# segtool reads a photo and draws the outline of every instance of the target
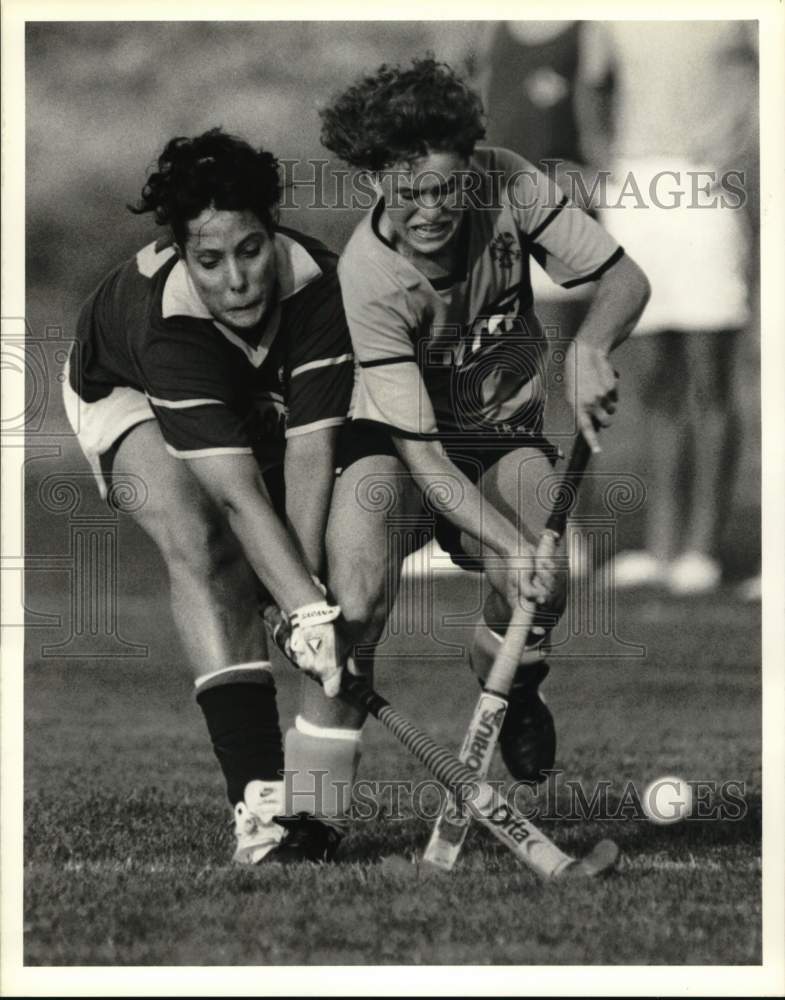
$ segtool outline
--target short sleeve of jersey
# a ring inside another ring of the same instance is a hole
[[[167,450],[178,458],[195,458],[220,454],[252,454],[246,421],[231,408],[232,384],[227,357],[216,337],[207,335],[200,320],[183,319],[180,326],[172,324],[171,330],[153,332],[137,362],[146,393],[160,425]]]
[[[378,263],[369,260],[352,248],[351,244],[338,266],[349,330],[358,367],[358,377],[353,404],[353,419],[373,422],[382,425],[397,436],[424,439],[437,438],[437,425],[432,405],[420,372],[415,348],[417,323],[404,287]]]
[[[575,205],[555,182],[524,159],[506,150],[498,150],[497,154],[500,167],[506,176],[505,193],[518,226],[531,254],[556,284],[568,289],[597,280],[623,256],[624,251],[608,232],[579,207]]]
[[[313,285],[297,295],[286,318],[291,347],[287,359],[288,393],[287,438],[344,423],[350,406],[354,377],[352,347],[342,302],[337,274],[334,269]]]

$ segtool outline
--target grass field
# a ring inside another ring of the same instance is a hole
[[[645,647],[645,657],[584,659],[576,654],[594,649],[588,639],[571,639],[547,683],[547,695],[559,724],[561,780],[579,781],[588,798],[597,781],[608,781],[611,816],[620,810],[628,781],[641,791],[650,778],[675,773],[690,781],[743,782],[744,815],[735,820],[690,819],[674,826],[654,826],[631,807],[607,819],[544,818],[541,827],[563,848],[580,854],[602,835],[615,837],[624,852],[618,873],[598,884],[544,885],[476,828],[454,875],[436,881],[397,877],[380,871],[380,857],[422,851],[429,830],[403,795],[399,816],[381,793],[381,816],[353,824],[336,866],[239,870],[228,865],[233,840],[221,783],[155,578],[147,577],[147,596],[138,577],[120,606],[120,627],[125,638],[146,638],[150,655],[140,662],[65,661],[37,655],[44,629],[29,629],[26,683],[26,757],[25,962],[30,965],[551,964],[753,964],[760,962],[760,729],[759,615],[727,596],[685,604],[658,597],[627,597],[617,605],[620,635]],[[476,687],[461,658],[419,658],[417,635],[402,635],[386,644],[378,685],[399,708],[446,744],[458,743],[473,701]],[[362,777],[383,782],[426,779],[427,774],[372,720],[366,727]],[[437,579],[434,621],[447,609],[472,607],[473,578],[449,576]],[[291,719],[299,680],[282,665],[278,675],[282,718]],[[57,604],[56,591],[40,587],[38,609]],[[557,814],[566,811],[566,785],[557,784]]]

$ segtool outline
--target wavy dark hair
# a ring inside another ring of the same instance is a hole
[[[195,137],[175,137],[166,144],[144,186],[138,203],[127,207],[135,214],[152,212],[158,225],[168,225],[176,242],[184,247],[189,222],[200,215],[205,208],[213,207],[219,210],[250,211],[271,231],[277,220],[277,207],[281,194],[281,182],[277,160],[272,154],[261,149],[254,149],[249,143],[217,127]]]
[[[469,157],[477,142],[485,136],[482,101],[447,64],[438,61],[430,54],[422,59],[415,59],[410,67],[384,64],[372,75],[362,77],[320,113],[322,121],[321,142],[350,166],[377,172],[398,163],[409,163],[431,151],[453,151]]]

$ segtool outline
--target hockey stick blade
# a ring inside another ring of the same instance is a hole
[[[561,879],[574,879],[595,878],[604,876],[615,870],[620,854],[618,845],[610,839],[603,839],[597,843],[589,854],[564,868],[557,877]]]
[[[482,780],[487,776],[508,706],[507,700],[496,695],[484,692],[480,696],[459,754],[459,759],[470,768],[478,780]],[[451,870],[456,862],[467,833],[471,818],[469,813],[458,808],[454,799],[450,798],[444,805],[435,823],[422,860],[425,865],[433,865],[446,871]]]

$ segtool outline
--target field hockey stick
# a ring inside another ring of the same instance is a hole
[[[533,601],[525,601],[522,606],[514,609],[508,628],[477,702],[459,753],[459,760],[471,768],[476,780],[484,780],[488,773],[508,707],[508,697],[522,659],[537,607]],[[537,546],[537,561],[551,558],[564,532],[569,514],[574,505],[580,480],[592,451],[581,433],[575,442],[569,463],[557,487],[546,524]],[[458,809],[454,800],[448,800],[443,806],[434,826],[423,857],[423,862],[450,871],[457,861],[471,821],[471,813]]]
[[[346,668],[342,673],[340,697],[365,710],[382,724],[455,797],[465,801],[473,816],[520,860],[546,880],[566,876],[593,877],[609,870],[614,866],[618,856],[618,847],[610,840],[600,840],[585,858],[578,860],[564,853],[494,789],[485,782],[477,781],[471,770],[451,752],[435,743],[429,736],[400,714],[362,678],[351,674]],[[290,623],[275,605],[267,605],[262,614],[277,646],[292,663],[285,648]]]

